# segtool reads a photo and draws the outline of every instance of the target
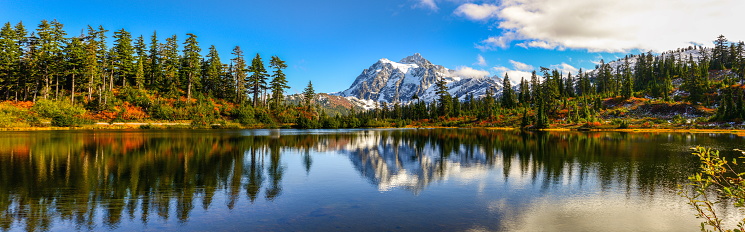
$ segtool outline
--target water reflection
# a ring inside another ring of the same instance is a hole
[[[199,131],[45,132],[7,132],[0,135],[0,226],[1,230],[20,229],[29,231],[53,229],[61,224],[72,224],[77,230],[91,230],[99,228],[116,229],[127,223],[149,224],[155,219],[188,224],[196,206],[208,211],[217,208],[233,210],[241,200],[271,202],[283,197],[283,181],[289,170],[284,160],[299,156],[303,175],[325,171],[313,169],[315,154],[341,154],[348,157],[356,171],[379,191],[403,189],[417,195],[436,182],[480,182],[498,172],[497,181],[513,189],[537,188],[540,193],[571,195],[584,189],[597,189],[626,197],[635,196],[653,197],[656,193],[673,191],[697,166],[693,156],[688,155],[687,146],[702,144],[728,149],[743,143],[742,138],[725,135],[670,133],[648,134],[560,132],[552,133],[530,133],[483,130],[456,130],[411,129],[407,130],[310,130]],[[214,201],[224,195],[225,201]]]

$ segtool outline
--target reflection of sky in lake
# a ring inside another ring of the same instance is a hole
[[[742,145],[742,137],[717,134],[696,134],[556,133],[527,133],[480,130],[388,130],[284,130],[85,132],[24,132],[0,137],[0,189],[9,192],[0,192],[0,225],[3,230],[21,231],[30,228],[47,228],[54,231],[84,230],[159,231],[249,230],[254,231],[649,231],[697,231],[699,221],[676,191],[698,164],[687,147],[705,143],[726,150]],[[33,218],[31,227],[18,218]]]

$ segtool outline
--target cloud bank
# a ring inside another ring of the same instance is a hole
[[[591,52],[626,52],[634,49],[662,51],[688,46],[692,43],[710,44],[720,33],[733,40],[745,40],[745,31],[734,25],[745,20],[745,14],[741,13],[745,6],[745,1],[738,0],[557,0],[503,0],[495,5],[486,3],[482,4],[467,3],[461,4],[453,14],[475,21],[493,20],[504,33],[482,40],[476,47],[483,50],[509,47],[513,44],[527,48],[560,49],[585,49]]]
[[[475,69],[470,67],[464,66],[458,66],[454,72],[455,75],[463,77],[480,78],[486,77],[490,75],[489,71]]]
[[[496,72],[498,77],[502,78],[506,75],[508,75],[512,84],[515,85],[519,84],[522,78],[525,78],[525,80],[530,80],[534,67],[530,65],[520,62],[512,60],[509,61],[513,68],[509,68],[504,66],[496,66],[492,68]]]

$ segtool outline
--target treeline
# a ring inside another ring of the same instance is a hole
[[[619,102],[628,101],[632,98],[641,98],[670,105],[677,104],[694,107],[716,108],[716,113],[708,121],[742,121],[745,117],[745,88],[743,84],[745,73],[744,42],[731,43],[723,36],[718,36],[713,49],[701,47],[691,47],[663,53],[655,56],[651,52],[627,56],[611,64],[601,60],[594,71],[562,74],[558,69],[540,68],[541,78],[534,70],[529,80],[522,77],[517,87],[512,86],[509,75],[504,75],[502,91],[489,90],[485,96],[479,98],[469,95],[464,99],[455,99],[450,96],[444,81],[436,82],[438,100],[429,104],[415,99],[414,103],[408,105],[383,103],[371,111],[359,113],[358,118],[364,121],[378,121],[378,124],[399,125],[423,120],[428,122],[434,120],[445,126],[471,126],[485,122],[492,126],[516,126],[536,128],[547,128],[552,124],[592,123],[612,119],[621,127],[628,127],[629,116],[622,113],[606,111],[608,101]]]
[[[2,85],[0,96],[3,100],[35,101],[39,99],[60,99],[68,96],[74,103],[79,95],[86,100],[94,99],[99,106],[105,105],[112,91],[116,88],[128,87],[156,91],[167,96],[183,96],[190,99],[197,93],[212,97],[230,100],[237,103],[250,100],[253,106],[282,103],[284,90],[288,88],[286,77],[283,71],[288,66],[278,56],[271,57],[270,63],[273,73],[269,74],[260,55],[256,55],[249,63],[240,47],[236,46],[232,51],[233,57],[228,64],[222,62],[214,45],[210,46],[205,57],[201,55],[202,50],[195,34],[186,34],[186,39],[181,44],[175,34],[166,38],[163,44],[155,31],[146,43],[144,36],[134,37],[123,28],[113,33],[113,46],[109,48],[107,44],[107,30],[100,26],[96,28],[88,26],[87,33],[75,36],[68,36],[60,22],[44,20],[30,33],[21,22],[13,26],[7,22],[0,30],[0,46],[4,48],[0,54],[0,79]]]
[[[200,118],[203,124],[222,118],[236,119],[246,124],[261,122],[265,124],[293,123],[298,115],[303,115],[297,110],[308,109],[313,107],[285,107],[285,92],[289,87],[284,70],[288,67],[285,61],[276,56],[270,58],[267,67],[259,53],[252,58],[246,57],[240,46],[236,46],[229,61],[223,62],[214,44],[208,48],[205,57],[196,35],[188,33],[182,43],[176,34],[161,40],[156,31],[148,38],[141,36],[134,37],[123,28],[114,32],[109,44],[109,31],[103,27],[88,26],[86,32],[79,35],[69,35],[61,22],[42,20],[35,29],[29,29],[21,22],[13,25],[8,21],[0,31],[0,100],[25,101],[54,101],[56,105],[71,104],[92,112],[113,112],[118,117],[123,115],[126,109],[142,111],[153,119],[172,120]],[[316,111],[308,114],[317,116]]]
[[[460,100],[449,95],[445,80],[436,82],[437,101],[428,103],[415,98],[410,104],[382,103],[372,110],[330,115],[315,103],[317,96],[310,81],[297,103],[285,102],[285,91],[289,88],[284,70],[289,66],[276,55],[270,58],[267,66],[259,53],[249,60],[238,45],[231,52],[231,59],[223,63],[215,46],[209,46],[205,56],[195,34],[187,34],[182,43],[175,34],[162,40],[155,31],[148,39],[142,36],[133,37],[125,28],[111,33],[106,28],[89,26],[81,35],[68,35],[60,22],[42,20],[35,29],[27,30],[23,23],[5,23],[0,32],[0,100],[36,103],[29,114],[0,105],[0,127],[14,126],[18,120],[30,126],[41,125],[39,117],[52,119],[52,124],[58,126],[76,125],[95,120],[191,120],[192,125],[205,126],[237,122],[247,127],[342,128],[392,126],[498,126],[544,128],[557,124],[588,124],[611,120],[622,127],[632,118],[622,109],[610,111],[608,101],[652,100],[654,104],[683,105],[716,110],[715,114],[705,120],[739,122],[745,118],[745,63],[743,42],[731,43],[722,35],[716,39],[714,48],[692,47],[655,55],[648,53],[628,56],[614,62],[601,61],[593,71],[563,74],[558,70],[541,67],[529,77],[520,77],[518,85],[513,87],[507,74],[503,80],[504,89],[489,89],[485,96],[469,95]]]

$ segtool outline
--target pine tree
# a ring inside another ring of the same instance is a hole
[[[223,68],[223,65],[221,61],[216,47],[214,45],[210,46],[206,61],[204,62],[203,69],[203,81],[202,79],[204,93],[210,96],[216,96],[220,97],[224,96],[220,88]]]
[[[436,85],[436,92],[434,92],[438,95],[439,109],[439,116],[445,116],[445,117],[449,116],[449,114],[451,110],[451,100],[452,102],[451,96],[447,90],[448,89],[446,83],[444,79],[440,79],[435,83]]]
[[[186,35],[188,36],[184,43],[182,69],[184,80],[181,82],[187,86],[185,86],[187,93],[187,99],[190,100],[192,96],[192,89],[199,89],[201,84],[200,81],[200,70],[202,59],[200,54],[201,50],[196,39],[197,37],[196,35],[189,33]]]
[[[623,68],[624,68],[623,74],[623,78],[622,89],[621,94],[624,99],[629,99],[631,96],[633,92],[633,82],[629,63],[628,56],[625,59]]]
[[[493,112],[496,107],[496,101],[494,97],[494,92],[491,88],[487,88],[485,92],[485,96],[483,97],[481,101],[482,103],[480,109],[478,110],[479,114],[477,115],[479,119],[485,119],[491,117]]]
[[[723,35],[719,35],[714,42],[715,47],[714,47],[712,56],[711,67],[714,69],[721,70],[726,69],[729,54],[728,53],[727,44],[728,40]]]
[[[243,53],[239,46],[235,46],[232,53],[235,57],[231,60],[233,65],[231,69],[232,76],[235,81],[235,94],[237,103],[242,103],[246,100],[247,96],[247,86],[246,82],[247,78],[247,65],[245,61]]]
[[[259,54],[257,53],[251,64],[248,71],[251,72],[246,84],[250,94],[253,94],[253,106],[256,107],[261,103],[261,97],[263,92],[267,87],[267,80],[268,75],[263,62]]]
[[[102,69],[99,65],[99,59],[100,41],[96,40],[99,38],[99,33],[104,33],[93,29],[90,25],[88,28],[87,40],[84,41],[85,54],[83,58],[83,75],[87,81],[86,85],[88,92],[88,100],[92,102],[94,91],[98,97],[99,103],[101,98],[101,90],[103,82],[100,73],[102,73]]]
[[[308,84],[304,90],[302,94],[303,94],[303,98],[304,106],[306,106],[308,110],[312,110],[314,108],[313,106],[313,102],[316,95],[314,88],[311,81],[309,81]]]
[[[8,99],[11,92],[16,92],[15,89],[19,86],[16,86],[18,78],[18,73],[20,66],[20,62],[22,54],[22,45],[17,43],[18,38],[16,32],[8,21],[0,30],[0,49],[0,61],[0,90],[3,94],[5,99]]]
[[[564,85],[564,91],[565,97],[575,97],[576,95],[575,89],[576,89],[575,85],[575,81],[571,73],[571,72],[568,73],[566,81]]]
[[[28,89],[24,88],[26,81],[21,76],[23,72],[24,56],[24,46],[28,40],[26,36],[27,32],[24,25],[19,21],[14,28],[15,35],[14,35],[13,39],[16,43],[6,50],[15,50],[17,54],[17,58],[11,72],[10,71],[11,77],[7,80],[15,82],[15,90],[13,94],[15,95],[14,99],[18,101],[20,92],[23,92],[26,96],[28,93]],[[7,96],[10,93],[6,93]]]
[[[115,38],[112,56],[112,62],[114,63],[115,77],[115,82],[120,83],[121,86],[128,86],[134,77],[135,73],[135,58],[134,56],[135,52],[132,43],[131,34],[124,29],[115,32],[113,38]]]
[[[519,101],[521,105],[526,105],[528,102],[530,98],[530,94],[529,85],[525,78],[523,78],[525,77],[521,78],[520,87]]]
[[[513,108],[515,105],[514,95],[510,80],[508,74],[505,74],[505,76],[503,80],[502,99],[502,107],[507,108]]]
[[[529,119],[527,115],[527,108],[523,108],[522,117],[520,127],[523,128],[527,127],[530,124]]]
[[[156,90],[161,88],[164,83],[164,79],[161,61],[160,56],[161,51],[160,47],[161,47],[157,37],[157,32],[154,31],[151,39],[149,48],[148,61],[145,71],[146,85],[149,87],[147,88]]]
[[[40,69],[40,80],[44,83],[41,91],[44,99],[48,99],[51,92],[52,84],[56,78],[57,86],[57,91],[59,86],[59,78],[61,70],[62,45],[64,42],[64,37],[66,34],[62,29],[62,24],[56,21],[49,22],[45,20],[42,20],[37,29],[38,38],[36,42],[38,46],[38,52],[37,50],[38,59],[36,59],[37,65]]]
[[[284,91],[289,88],[287,81],[286,76],[283,71],[288,66],[280,58],[276,56],[272,56],[270,63],[270,66],[275,69],[273,75],[272,74],[273,79],[270,83],[270,88],[272,91],[272,104],[274,107],[278,107],[282,105],[282,102],[284,98]]]
[[[81,37],[75,37],[71,38],[65,47],[64,51],[65,57],[65,70],[67,71],[66,75],[70,77],[69,81],[70,89],[70,102],[74,104],[75,102],[75,96],[76,88],[80,81],[80,75],[83,74],[84,66],[84,62],[86,54],[85,47],[83,40],[85,38]]]
[[[531,90],[530,94],[530,98],[531,104],[535,104],[536,99],[540,94],[540,81],[537,76],[535,69],[531,74],[530,89]]]
[[[136,56],[135,59],[135,68],[134,83],[137,88],[144,88],[145,82],[145,74],[147,67],[146,62],[148,58],[146,51],[146,45],[143,36],[139,36],[135,42],[134,48]]]
[[[180,64],[179,65],[180,58],[178,54],[178,44],[176,35],[172,35],[172,36],[166,39],[166,44],[162,46],[160,59],[162,63],[163,73],[164,80],[162,82],[160,88],[161,92],[166,92],[170,94],[175,96],[181,83],[178,77],[179,70]]]
[[[98,104],[97,106],[99,109],[105,105],[111,92],[113,81],[111,81],[111,72],[112,70],[110,62],[111,61],[110,54],[106,41],[107,37],[105,33],[109,32],[103,26],[99,25],[100,26],[96,29],[89,27],[89,35],[93,35],[89,38],[93,38],[95,47],[95,52],[94,52],[96,60],[95,63],[97,69],[95,73],[99,76],[94,77],[97,95],[96,99]],[[109,84],[107,88],[107,83]]]

